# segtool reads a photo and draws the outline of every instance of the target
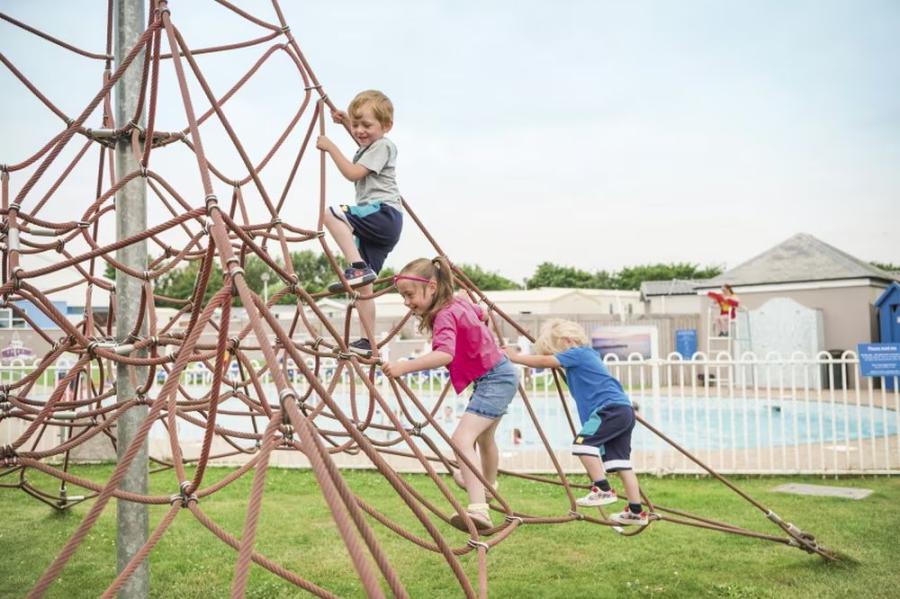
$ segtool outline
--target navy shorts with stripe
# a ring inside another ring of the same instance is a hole
[[[342,205],[330,207],[332,214],[348,223],[352,229],[362,258],[376,273],[380,272],[387,256],[393,249],[398,242],[402,228],[403,218],[401,212],[388,204],[376,200],[368,203],[359,205]]]
[[[608,404],[597,409],[584,424],[573,442],[572,451],[573,455],[590,455],[600,457],[607,472],[632,469],[630,459],[632,431],[635,425],[634,409],[631,405],[619,404]]]

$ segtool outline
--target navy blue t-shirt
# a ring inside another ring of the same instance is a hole
[[[578,346],[554,355],[565,370],[567,384],[576,404],[582,424],[584,424],[598,408],[608,405],[632,405],[619,382],[609,373],[596,351],[586,346]]]

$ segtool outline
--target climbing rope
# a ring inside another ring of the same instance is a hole
[[[60,510],[91,500],[82,522],[32,588],[30,596],[39,597],[60,574],[112,497],[170,508],[140,550],[110,584],[103,596],[113,596],[179,516],[187,512],[237,553],[231,596],[243,596],[251,563],[256,563],[309,593],[328,598],[335,595],[259,554],[254,548],[268,465],[275,449],[304,453],[367,595],[383,596],[382,581],[395,597],[408,594],[373,534],[373,526],[384,527],[417,547],[443,556],[466,597],[487,596],[487,555],[523,526],[580,522],[606,526],[625,536],[640,534],[663,521],[794,546],[832,561],[835,555],[717,473],[639,416],[638,422],[694,462],[763,514],[782,534],[765,534],[646,501],[651,513],[649,526],[622,529],[602,511],[577,512],[573,489],[523,387],[518,395],[554,468],[550,475],[503,474],[562,487],[559,514],[541,517],[515,510],[515,498],[492,492],[491,508],[503,518],[489,531],[478,531],[446,482],[445,473],[457,467],[452,439],[435,418],[450,390],[446,384],[432,407],[426,406],[403,380],[390,380],[390,396],[375,384],[378,356],[364,358],[349,352],[350,324],[359,302],[390,292],[387,278],[376,282],[372,295],[351,291],[342,330],[338,330],[315,302],[329,293],[308,293],[291,263],[290,247],[299,243],[317,244],[338,278],[342,271],[324,234],[326,183],[324,161],[320,160],[317,223],[306,230],[283,217],[313,132],[325,133],[325,110],[335,110],[286,23],[277,0],[272,0],[274,23],[250,14],[224,0],[215,3],[264,31],[257,38],[193,50],[176,25],[167,1],[156,0],[145,29],[120,64],[112,65],[112,8],[107,13],[105,51],[86,51],[3,13],[1,20],[57,47],[103,63],[102,86],[77,116],[67,115],[2,53],[0,62],[60,123],[60,130],[25,159],[1,165],[2,201],[0,305],[24,321],[50,348],[29,374],[0,387],[0,418],[25,422],[24,431],[0,449],[0,482],[0,486],[17,489]],[[298,109],[264,155],[254,163],[228,117],[228,101],[276,55],[289,58],[281,80],[287,90],[296,82]],[[115,445],[115,426],[122,413],[139,405],[148,412],[105,484],[94,483],[69,473],[69,452],[95,439]],[[350,491],[332,455],[361,453],[386,480],[424,532],[413,532]],[[135,494],[117,488],[157,420],[166,426],[172,458],[151,457],[157,473],[174,472],[172,494]],[[127,184],[140,177],[165,217],[141,232],[123,239],[112,239],[115,195]],[[253,478],[241,538],[229,535],[202,510],[203,500],[248,474]],[[114,286],[98,272],[105,266],[143,281],[138,322],[125,341],[112,336]],[[215,95],[195,57],[268,45],[251,66],[222,95]],[[95,154],[97,186],[84,202],[65,201],[71,219],[59,221],[46,215],[60,188]],[[181,148],[193,157],[202,187],[183,194],[154,166],[153,155]],[[173,131],[157,130],[161,69],[172,67],[184,115],[184,127]],[[127,123],[114,122],[110,92],[129,67],[142,70],[140,102]],[[451,262],[457,283],[486,308],[490,327],[499,338],[502,324],[532,337]],[[176,268],[199,265],[193,297],[177,301],[154,292],[153,284]],[[210,120],[221,126],[241,166],[225,168],[208,156],[201,127]],[[440,493],[438,499],[428,498],[397,474],[388,457],[414,458]],[[263,262],[282,285],[266,302],[249,288],[244,270],[251,255]],[[54,291],[84,287],[86,312],[75,324],[48,299]],[[139,272],[114,259],[115,251],[146,241],[161,254]],[[216,483],[204,485],[209,463],[239,454],[248,461]],[[204,430],[198,457],[184,458],[177,424],[181,422]],[[200,395],[179,382],[193,364],[212,371],[212,384]],[[35,389],[62,356],[74,362],[47,398]],[[139,168],[117,179],[112,147],[126,141]],[[114,378],[122,364],[137,387],[133,398],[115,397]],[[30,469],[59,479],[59,493],[41,491],[27,480]],[[293,165],[280,190],[262,178],[278,160]],[[410,317],[409,313],[378,342],[372,329],[363,330],[373,347],[381,348],[397,337]],[[405,212],[438,255],[448,257],[406,201]],[[273,315],[272,306],[288,296],[296,306],[287,326]],[[468,535],[446,534],[435,523],[449,523],[454,514],[468,524]],[[100,319],[91,308],[93,293],[109,294],[108,319]],[[477,582],[470,579],[458,557],[473,552],[477,555]],[[15,302],[28,302],[55,326],[39,325]],[[222,268],[224,284],[205,301],[215,263]],[[237,327],[230,318],[232,301],[246,309],[248,324]],[[557,372],[554,383],[573,436],[575,428]],[[24,268],[24,256],[53,256],[47,267]],[[48,449],[37,449],[52,430],[64,430],[63,440]],[[348,408],[336,400],[335,390],[342,379],[349,381]],[[221,416],[239,417],[248,424],[239,431],[222,424]],[[337,361],[327,385],[320,382],[325,359]],[[62,165],[64,149],[82,142],[73,159]],[[285,142],[296,131],[303,137],[298,149],[290,150]],[[171,317],[155,306],[162,301],[180,306]],[[289,362],[300,372],[298,386],[286,375]],[[67,483],[86,489],[85,495],[68,495]],[[216,194],[216,186],[230,188],[230,199]],[[232,449],[214,454],[216,439]],[[62,274],[75,281],[50,287]],[[158,373],[165,375],[161,388],[153,386]],[[146,109],[147,126],[137,125]],[[389,422],[375,422],[377,411]],[[62,457],[62,467],[47,462]],[[86,126],[99,117],[99,128]]]

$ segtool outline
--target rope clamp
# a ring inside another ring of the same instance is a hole
[[[574,510],[569,510],[568,515],[572,516],[577,520],[584,520],[584,515]]]
[[[522,517],[510,515],[506,515],[504,519],[508,522],[518,522],[519,526],[524,525],[524,521]]]
[[[187,491],[191,490],[192,484],[188,481],[182,481],[179,486],[179,493],[175,494],[170,497],[170,504],[173,504],[180,500],[182,507],[187,507],[190,502],[198,503],[197,495],[193,493],[188,494]]]
[[[490,547],[487,543],[475,540],[471,538],[467,540],[467,544],[471,547],[476,549],[481,548],[485,550],[485,552],[489,551]]]
[[[297,395],[293,390],[289,388],[283,388],[279,394],[279,403],[283,412],[284,410],[284,403],[287,398],[292,396],[296,401]]]
[[[216,194],[212,193],[205,196],[205,203],[207,210],[207,214],[211,213],[212,206],[218,206],[218,200]]]
[[[285,25],[281,27],[281,31],[286,34],[286,33],[290,32],[290,27],[289,25]]]
[[[77,227],[80,228],[85,229],[89,228],[91,223],[88,221],[78,221],[77,223]]]

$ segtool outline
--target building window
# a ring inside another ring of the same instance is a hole
[[[26,328],[27,326],[25,320],[14,315],[11,308],[0,308],[0,329],[21,328]]]
[[[609,314],[612,315],[614,314],[614,307],[612,303],[610,303],[609,306]]]
[[[628,315],[632,315],[633,313],[633,304],[629,303],[628,305],[627,303],[627,313]]]

